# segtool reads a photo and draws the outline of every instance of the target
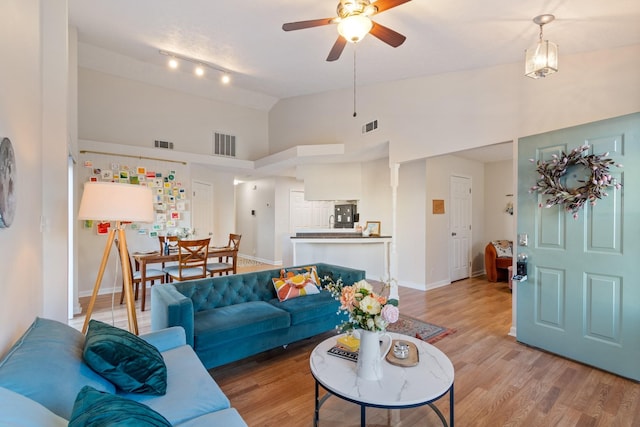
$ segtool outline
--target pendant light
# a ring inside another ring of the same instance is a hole
[[[534,17],[533,22],[540,27],[539,39],[536,45],[530,48],[525,51],[525,76],[535,79],[541,78],[558,71],[558,46],[554,43],[547,40],[543,40],[543,26],[551,22],[555,19],[554,15],[549,14],[545,14]]]

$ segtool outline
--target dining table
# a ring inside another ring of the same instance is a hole
[[[179,259],[179,254],[177,249],[170,249],[168,255],[159,251],[145,252],[135,252],[132,254],[135,262],[135,267],[136,271],[140,271],[140,278],[143,285],[143,289],[146,289],[146,267],[150,264],[163,264],[169,262],[177,262]],[[237,257],[238,249],[228,246],[222,247],[209,247],[208,252],[208,258],[217,258],[221,263],[223,258],[232,257],[233,275],[237,273]],[[142,307],[145,307],[146,293],[144,290],[142,293]]]

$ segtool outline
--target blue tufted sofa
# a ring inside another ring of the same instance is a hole
[[[228,363],[280,346],[304,339],[335,328],[344,320],[343,314],[338,314],[339,303],[324,289],[318,294],[308,295],[280,302],[276,296],[272,279],[280,276],[281,268],[226,276],[219,276],[189,281],[152,286],[151,299],[151,327],[153,331],[175,326],[182,326],[186,332],[187,340],[207,369]],[[317,262],[318,277],[329,276],[336,280],[340,277],[348,285],[365,278],[365,271]]]

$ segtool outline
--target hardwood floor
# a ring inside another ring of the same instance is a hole
[[[449,286],[425,292],[400,288],[400,311],[410,316],[451,328],[456,328],[457,332],[433,344],[449,356],[455,366],[455,423],[459,426],[605,427],[640,427],[640,384],[623,378],[522,345],[507,334],[511,324],[511,294],[505,282],[494,283],[474,278],[456,282]],[[316,344],[334,333],[325,334],[211,370],[211,374],[250,426],[312,426],[314,406],[314,382],[309,370],[309,354]],[[429,407],[401,410],[367,409],[367,425],[374,426],[442,425]],[[359,426],[359,407],[331,396],[320,410],[320,426]],[[93,318],[111,320],[110,297],[98,303]],[[138,312],[141,334],[149,329],[149,312]],[[126,328],[126,314],[116,297],[116,319]],[[435,403],[448,419],[448,396]],[[79,316],[70,323],[81,329],[83,318]]]

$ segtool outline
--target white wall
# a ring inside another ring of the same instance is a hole
[[[508,202],[515,204],[516,199],[514,186],[513,165],[513,160],[502,161],[485,163],[485,178],[484,183],[485,205],[484,228],[487,243],[491,240],[497,240],[502,239],[509,240],[513,239],[514,220],[515,216],[511,215],[505,211]]]
[[[242,237],[239,253],[253,259],[272,264],[275,260],[275,231],[274,227],[275,215],[275,188],[276,184],[274,178],[268,178],[237,184],[236,189],[236,217],[237,231]]]
[[[391,235],[392,219],[392,208],[389,159],[384,158],[368,162],[363,162],[361,167],[362,175],[362,196],[358,202],[358,211],[360,214],[360,224],[364,227],[366,221],[381,221],[380,230],[382,235]]]
[[[455,175],[470,178],[472,187],[472,210],[471,271],[472,275],[483,273],[484,265],[484,183],[484,165],[479,162],[469,160],[451,155],[447,155],[426,159],[426,198],[427,202],[426,223],[426,288],[432,288],[450,283],[449,258],[450,228],[450,176]],[[433,214],[431,207],[433,199],[440,199],[445,201],[445,214]]]
[[[426,243],[427,237],[426,224],[427,200],[426,183],[426,160],[417,160],[401,164],[399,171],[399,181],[397,199],[397,216],[399,220],[397,224],[397,233],[394,237],[397,245],[398,261],[398,277],[395,277],[399,284],[419,289],[424,289],[426,283]]]
[[[67,54],[60,50],[61,37],[56,37],[45,45],[41,39],[53,34],[65,35],[67,31],[66,12],[66,0],[48,0],[45,8],[36,0],[5,0],[0,15],[0,54],[5,65],[0,68],[0,137],[10,137],[15,152],[17,176],[15,186],[17,204],[15,218],[10,228],[0,229],[0,270],[4,274],[0,286],[0,354],[33,322],[35,317],[47,312],[55,316],[66,316],[66,303],[59,308],[52,294],[58,292],[66,296],[66,275],[47,274],[43,267],[43,240],[52,238],[55,242],[56,226],[66,227],[66,223],[58,224],[58,219],[47,216],[51,229],[40,232],[40,222],[43,215],[43,194],[48,191],[48,200],[59,200],[60,193],[66,193],[65,176],[55,175],[43,180],[43,118],[48,117],[47,129],[52,128],[51,120],[61,120],[66,127],[67,111],[51,111],[60,106],[59,93],[50,85],[60,83],[60,77],[64,75],[66,85]],[[47,139],[50,152],[59,154],[67,145],[67,138],[56,128],[56,137]],[[48,73],[52,73],[51,80],[43,82],[44,61]],[[59,259],[60,254],[54,252],[45,254],[53,260]],[[57,158],[46,158],[47,162],[58,162]],[[67,257],[64,252],[61,263]],[[57,170],[58,165],[48,170]]]
[[[506,64],[489,68],[390,82],[358,88],[358,118],[354,119],[351,114],[352,92],[348,89],[280,100],[272,109],[269,116],[269,151],[274,153],[295,145],[339,142],[358,146],[367,141],[389,141],[391,163],[413,160],[511,140],[516,136],[529,135],[634,112],[640,110],[640,88],[637,71],[640,67],[640,44],[611,50],[561,56],[561,71],[546,79],[533,80],[523,76],[521,63]],[[379,129],[367,135],[361,135],[362,124],[378,118]]]
[[[268,152],[267,130],[268,124],[267,112],[225,103],[86,69],[79,68],[79,138],[83,139],[146,147],[152,147],[155,140],[174,142],[175,151],[203,154],[213,154],[213,131],[234,134],[236,138],[236,158],[250,160],[264,157]]]

